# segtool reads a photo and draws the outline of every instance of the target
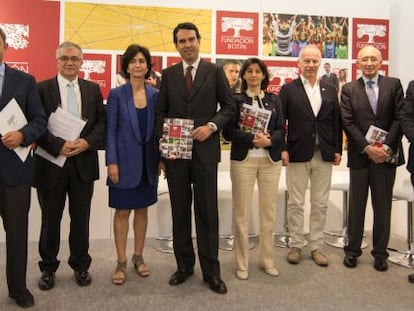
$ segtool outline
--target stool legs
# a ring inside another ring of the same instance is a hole
[[[410,268],[414,268],[414,238],[413,225],[414,221],[413,216],[414,218],[413,211],[413,202],[408,200],[407,205],[407,237],[408,251],[402,251],[390,248],[387,249],[392,252],[388,259],[389,261],[402,266]]]
[[[329,236],[333,236],[337,238],[332,241],[328,239],[325,239],[325,243],[331,246],[333,246],[339,248],[344,248],[344,247],[347,243],[347,236],[348,214],[349,210],[348,197],[348,190],[342,190],[343,196],[342,204],[343,208],[342,215],[343,213],[342,226],[342,230],[340,231],[331,231],[323,232]],[[361,248],[362,249],[367,247],[367,243],[363,240],[362,239]]]
[[[288,192],[286,189],[284,192],[284,216],[283,227],[284,231],[282,232],[277,232],[274,234],[275,238],[274,246],[284,248],[290,248],[290,239],[291,237],[289,232],[288,217],[287,213],[288,205]],[[304,243],[304,247],[305,246],[309,243],[305,239]]]

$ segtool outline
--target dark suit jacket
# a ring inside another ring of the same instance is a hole
[[[107,107],[106,164],[118,164],[120,178],[119,183],[115,185],[108,179],[107,181],[110,186],[120,188],[134,188],[139,184],[145,170],[149,183],[153,185],[157,183],[158,179],[158,145],[156,141],[154,128],[155,118],[155,108],[158,96],[158,90],[150,86],[145,86],[147,105],[147,117],[146,140],[142,142],[142,135],[138,122],[136,109],[134,103],[131,84],[127,83],[110,91],[108,98]],[[145,149],[145,156],[143,153]]]
[[[18,70],[12,69],[6,65],[2,91],[2,95],[0,98],[0,111],[14,98],[17,102],[24,114],[28,123],[20,130],[24,137],[23,146],[28,146],[34,142],[46,131],[47,123],[47,119],[37,91],[35,79],[31,76]],[[9,150],[0,142],[0,168],[1,180],[6,184],[11,186],[24,184],[29,185],[32,183],[32,165],[33,159],[30,153],[26,160],[22,162],[15,152]]]
[[[324,82],[333,85],[336,89],[337,91],[339,88],[339,80],[335,73],[330,73],[329,78],[327,74],[324,74],[321,79]]]
[[[400,120],[403,132],[405,136],[406,136],[410,143],[408,158],[407,169],[410,173],[414,173],[414,81],[411,81],[408,86],[406,92],[406,96],[403,102],[402,108],[400,110],[398,115]]]
[[[204,125],[211,121],[217,125],[218,131],[214,132],[208,139],[202,142],[194,141],[193,150],[193,158],[196,157],[203,163],[209,164],[218,163],[220,160],[220,149],[219,132],[234,114],[234,104],[230,88],[226,87],[227,81],[221,68],[211,63],[201,60],[199,64],[190,94],[187,94],[182,61],[164,70],[162,75],[162,79],[158,102],[156,110],[156,117],[157,139],[161,139],[163,120],[166,117],[181,118],[189,118],[194,119],[195,127]],[[218,103],[221,110],[217,111]]]
[[[321,153],[323,160],[331,162],[335,159],[335,153],[342,153],[342,133],[339,107],[337,93],[333,86],[320,80],[320,89],[322,100],[321,108],[316,118],[300,77],[290,83],[283,86],[279,94],[282,104],[283,113],[287,122],[287,149],[289,153],[289,161],[294,162],[306,162],[312,159],[314,153],[317,134]]]
[[[231,152],[230,156],[232,160],[242,161],[246,158],[248,151],[254,147],[253,142],[254,134],[242,132],[239,125],[240,110],[244,104],[252,105],[252,99],[244,92],[233,96],[236,103],[236,114],[228,124],[223,128],[223,135],[226,140],[232,141],[231,148]],[[265,148],[269,153],[270,158],[275,162],[281,160],[281,153],[285,138],[285,123],[279,98],[273,94],[266,93],[262,101],[265,109],[271,111],[272,113],[267,129],[267,131],[271,136],[272,146]]]
[[[348,139],[348,166],[352,168],[364,168],[369,164],[369,160],[367,156],[363,151],[369,145],[365,137],[370,125],[374,125],[388,132],[385,142],[394,152],[399,152],[398,165],[404,164],[404,159],[401,142],[402,134],[400,123],[397,119],[397,113],[402,104],[403,98],[403,90],[400,81],[395,78],[380,76],[378,84],[379,88],[377,114],[373,112],[366,92],[364,82],[362,78],[346,84],[342,87],[341,100],[341,110],[344,129]]]
[[[89,182],[99,178],[99,170],[97,148],[103,145],[105,126],[106,121],[102,95],[98,85],[89,81],[79,79],[79,84],[82,102],[82,110],[81,115],[87,122],[79,137],[86,140],[91,145],[89,149],[74,157],[76,168],[80,177],[83,182]],[[43,190],[49,190],[53,188],[59,180],[62,170],[63,169],[39,156],[35,155],[34,168],[34,186]],[[61,101],[57,77],[52,79],[43,81],[38,84],[39,92],[42,103],[48,116],[53,112],[61,105]],[[61,149],[65,142],[62,138],[56,137],[48,131],[39,139],[38,144],[53,156],[58,156]]]

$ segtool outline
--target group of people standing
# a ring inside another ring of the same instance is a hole
[[[329,260],[322,250],[322,235],[325,226],[332,171],[332,166],[341,163],[343,129],[348,138],[348,165],[350,169],[350,196],[348,237],[343,264],[350,269],[356,267],[360,255],[368,188],[371,192],[374,213],[373,246],[374,268],[379,271],[387,270],[387,248],[390,232],[392,190],[397,166],[403,163],[401,139],[404,130],[410,141],[414,140],[414,102],[412,96],[414,87],[411,83],[405,101],[400,80],[378,75],[382,60],[380,50],[368,45],[359,52],[357,63],[363,77],[342,86],[340,103],[335,86],[317,78],[322,56],[319,47],[312,45],[303,46],[298,58],[300,77],[281,88],[279,96],[267,92],[269,74],[265,63],[256,57],[245,60],[240,70],[238,92],[231,89],[223,69],[202,59],[199,55],[201,36],[194,23],[180,23],[173,29],[173,42],[183,61],[163,70],[160,90],[145,83],[151,72],[151,56],[147,48],[135,44],[129,45],[122,57],[122,71],[128,82],[110,91],[105,112],[101,93],[97,85],[78,77],[83,57],[81,47],[69,41],[60,44],[56,52],[58,75],[37,85],[32,77],[9,67],[3,62],[7,46],[5,33],[0,28],[0,110],[14,97],[29,122],[23,128],[2,133],[0,148],[0,211],[6,233],[7,259],[7,278],[10,296],[20,307],[31,307],[35,300],[26,285],[27,250],[27,229],[31,184],[36,187],[42,214],[42,221],[39,245],[41,275],[38,285],[41,290],[51,290],[55,284],[55,274],[59,266],[60,225],[67,195],[69,200],[70,230],[69,238],[70,254],[68,262],[73,270],[76,283],[81,287],[91,284],[92,278],[88,271],[92,260],[89,251],[89,219],[94,183],[99,177],[97,150],[105,144],[110,206],[115,209],[113,223],[117,260],[111,282],[120,286],[126,281],[127,241],[130,213],[134,210],[133,228],[134,234],[132,261],[136,274],[142,277],[151,275],[143,256],[149,206],[157,202],[158,177],[163,171],[168,183],[173,223],[173,243],[177,269],[168,280],[171,287],[181,284],[194,274],[195,257],[191,225],[191,207],[194,202],[198,254],[203,280],[213,292],[224,295],[227,291],[226,283],[221,279],[218,251],[217,169],[221,154],[219,133],[232,142],[230,175],[232,182],[236,277],[241,280],[249,279],[248,227],[254,187],[257,180],[259,193],[260,238],[258,256],[259,267],[268,275],[275,277],[280,274],[274,263],[273,235],[278,186],[282,165],[286,166],[288,193],[288,223],[292,238],[287,261],[296,265],[302,260],[304,241],[304,202],[306,189],[310,186],[310,257],[318,266],[328,266]],[[159,158],[164,118],[192,119],[194,123],[192,159]],[[79,138],[73,141],[62,139],[47,129],[47,118],[59,107],[87,121]],[[35,143],[54,157],[63,156],[67,158],[62,168],[36,154],[22,162],[13,151],[17,146],[28,146]],[[245,131],[241,123],[246,109],[267,116],[265,124],[258,129]],[[371,145],[364,136],[371,125],[388,132],[382,144]]]

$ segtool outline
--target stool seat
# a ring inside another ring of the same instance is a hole
[[[407,250],[399,250],[392,248],[387,248],[390,252],[389,261],[402,266],[410,268],[414,268],[414,235],[413,228],[414,218],[413,212],[414,192],[413,187],[411,183],[410,176],[405,177],[400,185],[395,185],[393,189],[393,200],[402,200],[407,202]]]

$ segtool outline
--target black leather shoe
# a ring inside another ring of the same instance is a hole
[[[414,283],[414,274],[410,274],[408,277],[408,281],[411,283]]]
[[[32,294],[27,290],[28,291],[23,294],[22,294],[15,296],[11,296],[11,298],[15,300],[17,305],[23,308],[28,308],[33,306],[34,304],[34,298]]]
[[[203,278],[204,282],[208,283],[211,290],[216,293],[221,294],[226,294],[227,292],[227,288],[224,282],[218,277],[210,277],[204,276]]]
[[[173,286],[178,285],[184,283],[192,274],[193,276],[193,269],[188,270],[182,269],[180,269],[173,273],[171,277],[170,276],[169,284]]]
[[[76,271],[74,272],[76,283],[80,286],[87,286],[91,284],[92,280],[92,279],[88,271]]]
[[[355,268],[357,265],[357,257],[350,255],[345,255],[343,262],[344,266],[348,268]]]
[[[38,283],[38,287],[42,290],[49,290],[54,287],[55,283],[55,273],[53,272],[47,271],[43,271]]]
[[[375,257],[374,262],[374,268],[378,271],[387,271],[388,269],[388,264],[386,258],[380,257]]]

